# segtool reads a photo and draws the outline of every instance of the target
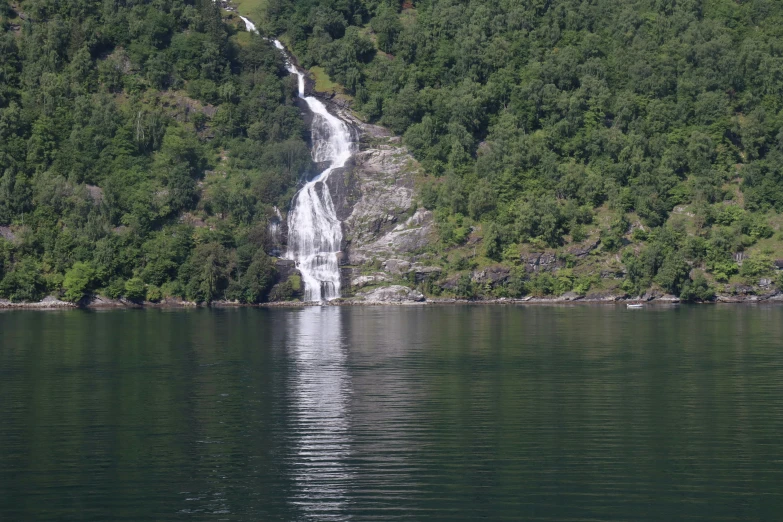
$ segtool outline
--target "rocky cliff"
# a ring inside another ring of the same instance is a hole
[[[432,240],[435,231],[432,213],[418,206],[415,193],[415,179],[420,173],[420,166],[400,143],[399,138],[392,137],[382,128],[362,123],[336,107],[344,119],[352,122],[359,135],[359,150],[344,168],[333,173],[328,180],[337,215],[343,226],[343,239],[341,259],[343,295],[362,299],[356,292],[363,287],[386,286],[406,276],[409,272],[425,268],[421,262],[428,256],[422,252]],[[371,301],[379,301],[374,296]]]

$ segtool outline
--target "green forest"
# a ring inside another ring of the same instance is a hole
[[[279,53],[259,36],[238,31],[211,0],[188,2],[169,0],[109,2],[93,0],[31,0],[17,3],[0,1],[0,295],[15,301],[35,301],[51,293],[75,302],[94,292],[113,298],[156,301],[172,295],[199,302],[224,299],[250,303],[266,300],[275,278],[273,260],[267,256],[267,224],[275,205],[286,206],[299,180],[312,167],[303,120],[293,103],[294,89]]]
[[[460,277],[450,290],[428,283],[425,293],[493,297],[579,293],[611,287],[636,296],[654,287],[687,300],[710,300],[716,292],[777,278],[775,259],[782,259],[783,147],[783,3],[774,0],[424,0],[263,0],[252,8],[260,32],[283,40],[304,67],[321,72],[362,120],[382,125],[398,135],[426,172],[417,189],[420,204],[435,213],[439,244],[432,246],[448,274]],[[265,39],[245,32],[236,17],[209,0],[70,0],[0,1],[0,297],[27,302],[53,294],[75,302],[94,292],[113,298],[154,301],[173,296],[200,302],[222,299],[251,303],[292,297],[292,286],[278,286],[266,228],[275,206],[286,210],[299,182],[313,169],[307,142],[309,134],[294,100],[296,90],[280,56]],[[481,287],[470,280],[470,271],[496,263],[512,268],[512,276],[502,285]],[[521,265],[526,252],[554,252],[565,268],[555,272],[527,273]],[[573,246],[597,244],[587,257],[574,259]]]
[[[778,213],[783,209],[783,5],[775,0],[424,0],[404,3],[379,0],[266,0],[258,12],[260,29],[271,35],[281,35],[306,67],[321,66],[343,89],[357,113],[398,133],[429,175],[420,190],[421,203],[436,214],[443,248],[459,249],[473,230],[481,229],[483,254],[451,264],[457,269],[493,261],[519,265],[520,252],[554,249],[567,258],[565,245],[582,242],[595,230],[600,236],[600,256],[615,258],[622,289],[634,296],[653,286],[688,299],[708,299],[720,283],[752,284],[775,275],[774,260],[781,256]],[[503,295],[556,293],[599,284],[595,264],[588,260],[554,276],[547,274],[497,290]],[[459,293],[469,296],[478,291],[465,282]]]

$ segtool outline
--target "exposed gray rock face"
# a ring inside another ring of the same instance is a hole
[[[400,259],[388,259],[383,264],[383,269],[389,274],[393,276],[399,276],[404,277],[412,273],[416,282],[421,282],[425,280],[439,277],[442,271],[441,267],[433,266],[425,266],[418,262],[412,262]]]
[[[390,278],[386,274],[382,273],[378,273],[370,275],[363,275],[355,277],[351,280],[351,286],[356,289],[371,285],[382,283],[390,281]]]
[[[510,276],[510,269],[500,265],[488,267],[480,271],[475,271],[472,276],[473,283],[484,284],[488,283],[493,286],[499,283],[505,282]]]
[[[562,260],[558,259],[554,253],[542,252],[544,253],[532,253],[525,255],[524,253],[521,257],[521,261],[524,265],[526,271],[530,272],[547,271],[551,271],[555,269],[561,268],[566,265]]]
[[[570,248],[567,252],[572,255],[578,258],[584,258],[597,248],[600,242],[600,239],[596,239],[581,245],[576,245]]]
[[[72,308],[78,306],[73,303],[60,300],[53,296],[48,296],[39,302],[33,302],[15,303],[5,299],[0,299],[0,308],[25,308],[38,309],[61,308]]]
[[[13,241],[17,238],[16,237],[14,233],[10,227],[6,226],[0,226],[0,237],[9,241]]]
[[[283,259],[277,259],[275,263],[275,267],[277,271],[279,279],[283,281],[287,280],[290,276],[295,275],[300,275],[295,263],[293,260]]]
[[[398,304],[424,302],[426,297],[418,291],[399,285],[394,285],[387,287],[379,288],[366,293],[357,295],[360,298],[366,303],[377,304]]]
[[[401,143],[401,138],[390,136],[388,129],[364,123],[356,119],[349,109],[328,96],[322,99],[331,112],[348,122],[360,150],[347,161],[344,167],[333,171],[327,180],[337,219],[342,223],[343,238],[339,258],[342,297],[353,297],[357,290],[370,285],[389,284],[398,279],[418,283],[439,278],[442,269],[422,263],[426,256],[419,255],[432,241],[436,232],[432,213],[417,206],[414,187],[415,179],[421,168]],[[294,266],[281,265],[285,261],[280,261],[277,267],[280,283],[285,281],[296,271]],[[284,224],[278,225],[281,238],[274,255],[285,251],[286,235]],[[306,92],[312,91],[312,85],[306,83]]]
[[[578,294],[578,293],[571,291],[569,291],[564,294],[558,298],[557,299],[557,300],[562,301],[566,301],[568,302],[580,300],[583,297]]]
[[[342,263],[359,265],[376,260],[382,261],[394,258],[407,258],[427,246],[434,231],[432,214],[427,210],[415,207],[414,176],[419,167],[403,147],[386,143],[357,153],[345,168],[332,174],[328,180],[338,219],[342,220],[344,241]]]

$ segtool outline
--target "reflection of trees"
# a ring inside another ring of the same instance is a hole
[[[244,519],[337,519],[418,514],[443,519],[494,517],[523,513],[531,520],[545,512],[551,519],[588,518],[662,519],[675,506],[679,517],[712,518],[727,513],[746,519],[773,519],[771,509],[779,498],[776,463],[780,461],[780,385],[783,379],[781,308],[711,307],[654,308],[637,313],[611,307],[457,307],[310,308],[303,310],[164,311],[0,313],[0,510],[9,520],[91,518],[166,519],[184,515]]]

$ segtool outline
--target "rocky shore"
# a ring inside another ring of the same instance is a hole
[[[465,299],[433,297],[427,298],[418,291],[399,285],[378,288],[347,298],[342,298],[325,304],[331,306],[450,305],[459,304],[482,305],[559,305],[599,304],[614,305],[633,303],[644,303],[656,305],[667,305],[680,304],[681,300],[673,295],[659,295],[631,296],[619,294],[592,294],[580,296],[570,292],[560,296],[486,299]],[[168,299],[158,302],[131,302],[124,299],[115,300],[97,296],[77,304],[60,300],[52,295],[38,302],[13,302],[6,300],[0,300],[0,310],[42,310],[65,309],[89,309],[93,310],[162,308],[166,309],[187,308],[229,308],[250,307],[273,308],[295,308],[323,305],[315,302],[289,301],[270,302],[254,305],[249,305],[231,301],[215,301],[211,303],[198,303],[175,299]],[[778,291],[761,295],[742,295],[720,294],[713,300],[698,304],[783,304],[783,292]]]

